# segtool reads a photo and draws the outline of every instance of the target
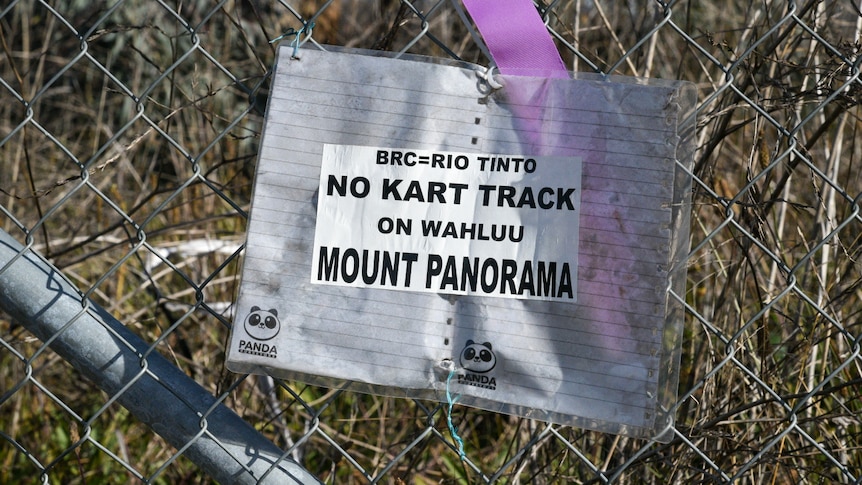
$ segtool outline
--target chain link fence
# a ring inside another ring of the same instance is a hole
[[[687,293],[675,295],[687,308],[675,425],[669,444],[632,439],[456,407],[452,416],[465,443],[466,457],[461,459],[446,426],[446,406],[433,402],[378,397],[225,371],[224,362],[258,145],[277,36],[314,26],[305,47],[330,44],[455,58],[489,64],[453,3],[445,0],[181,1],[11,0],[0,6],[0,225],[8,234],[0,243],[0,483],[184,483],[286,481],[341,483],[858,483],[862,478],[862,360],[859,353],[862,334],[862,144],[859,76],[862,6],[855,0],[680,2],[569,0],[538,5],[567,63],[575,70],[694,81],[700,89]]]

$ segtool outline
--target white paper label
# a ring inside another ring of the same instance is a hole
[[[581,179],[581,159],[573,157],[538,157],[336,145],[326,144],[323,149],[311,277],[311,283],[425,292],[575,302],[577,298],[577,273]]]

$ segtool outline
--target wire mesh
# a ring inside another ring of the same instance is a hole
[[[449,57],[487,65],[489,61],[454,3],[441,0],[319,1],[60,1],[13,0],[0,8],[0,227],[56,266],[80,291],[81,308],[100,305],[148,344],[141,362],[158,353],[239,415],[320,480],[329,483],[857,483],[862,477],[860,459],[862,256],[860,96],[861,4],[850,1],[625,2],[606,0],[571,0],[537,4],[567,63],[574,70],[694,81],[700,89],[687,293],[671,295],[685,304],[686,316],[674,438],[666,444],[561,427],[456,406],[452,418],[465,442],[463,461],[446,427],[446,407],[433,402],[378,397],[229,372],[223,366],[261,126],[277,36],[311,30],[305,47],[330,44]],[[126,389],[103,392],[50,347],[55,335],[40,339],[0,312],[0,480],[4,483],[206,483],[210,480],[185,454],[186,446],[173,446],[118,403]],[[79,318],[72,314],[60,335]]]

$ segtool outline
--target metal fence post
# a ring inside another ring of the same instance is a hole
[[[119,393],[117,401],[164,438],[215,480],[232,484],[269,483],[278,484],[297,483],[321,483],[298,464],[284,457],[284,452],[194,381],[157,352],[151,352],[143,359],[150,346],[130,331],[103,309],[91,302],[82,303],[81,293],[65,279],[56,268],[20,244],[5,231],[0,230],[0,307],[69,362],[79,371],[111,396]]]

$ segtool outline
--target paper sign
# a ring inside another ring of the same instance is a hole
[[[688,83],[597,78],[555,79],[501,76],[496,91],[481,79],[479,66],[405,57],[394,59],[352,50],[303,50],[293,59],[291,49],[281,48],[272,84],[256,176],[234,326],[228,348],[228,368],[238,372],[266,372],[284,378],[375,393],[445,401],[447,380],[459,404],[637,437],[654,437],[672,422],[666,410],[675,400],[682,307],[667,291],[683,296],[688,237],[692,118],[694,88]]]
[[[513,156],[391,148],[327,145],[323,149],[311,277],[312,283],[426,292],[576,302],[581,165],[579,158]]]

